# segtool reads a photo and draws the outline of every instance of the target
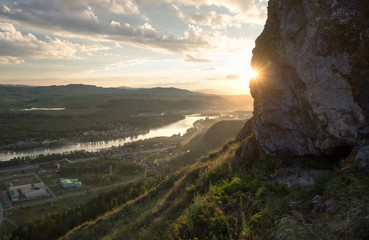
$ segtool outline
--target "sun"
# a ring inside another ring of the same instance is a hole
[[[237,76],[237,80],[233,82],[235,87],[246,92],[249,92],[249,85],[250,81],[254,81],[260,78],[260,72],[256,69],[252,69],[251,64],[251,51],[245,51],[241,53],[240,53],[236,56],[232,58],[229,59],[228,63],[228,67],[226,68],[227,74],[234,76]]]
[[[258,71],[257,71],[253,69],[251,69],[250,72],[250,77],[248,78],[252,79],[257,78],[259,74]]]
[[[239,77],[236,84],[237,85],[241,88],[247,90],[245,91],[249,91],[249,84],[251,80],[254,80],[258,78],[259,74],[259,72],[258,71],[251,68],[251,66],[243,66],[241,69],[241,67],[237,69],[239,71],[236,71]]]

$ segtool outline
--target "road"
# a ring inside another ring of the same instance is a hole
[[[4,169],[0,169],[0,173],[3,172],[11,172],[20,171],[24,170],[35,169],[39,168],[39,164],[31,164],[33,165],[21,166],[22,167],[15,166],[11,168]]]
[[[0,227],[4,219],[4,215],[3,206],[1,202],[0,205]]]
[[[181,142],[182,147],[183,146],[187,144],[195,137],[200,133],[201,133],[204,128],[204,127],[201,123],[198,129],[198,131],[197,131],[187,138]]]
[[[33,169],[39,169],[40,165],[41,164],[31,164],[33,165],[23,166],[19,167],[15,166],[11,168],[5,169],[0,169],[0,173],[5,172],[13,172],[26,170]],[[136,152],[125,153],[121,154],[113,154],[113,156],[123,156],[127,154],[143,153],[158,152],[167,150],[171,148],[175,148],[177,146],[167,146],[169,147],[164,147],[160,148],[145,150],[140,150]],[[77,159],[73,160],[73,162],[82,162],[94,159],[97,159],[97,157],[89,157],[91,158],[87,158]],[[12,175],[11,178],[13,178]]]
[[[47,191],[51,194],[54,199],[57,198],[56,196],[49,188],[46,184],[44,184]],[[44,182],[41,180],[41,178],[37,175],[39,174],[34,174],[37,179],[42,183]]]

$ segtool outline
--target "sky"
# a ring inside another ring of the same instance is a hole
[[[215,93],[242,94],[249,93],[248,82],[252,74],[250,64],[254,42],[263,29],[266,19],[267,0],[0,0],[0,84],[17,84],[38,86],[76,84],[85,84],[106,87],[174,87],[196,91],[211,90]]]

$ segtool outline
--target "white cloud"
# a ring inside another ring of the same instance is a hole
[[[21,60],[15,57],[9,57],[11,56],[3,57],[0,56],[0,64],[19,64],[24,63],[24,60]]]
[[[207,26],[211,26],[212,28],[219,29],[223,29],[230,25],[235,26],[238,19],[227,14],[219,14],[215,11],[212,11],[207,13],[202,14],[198,13],[194,14],[189,17],[189,21],[194,24],[202,25]]]
[[[0,56],[1,60],[0,63],[22,63],[24,59],[67,59],[78,58],[77,54],[83,52],[88,53],[106,49],[106,48],[100,45],[90,45],[90,46],[72,43],[68,41],[63,40],[46,36],[46,41],[38,40],[33,34],[29,33],[25,35],[15,29],[15,28],[12,24],[4,22],[0,22]]]
[[[244,22],[251,23],[259,24],[261,25],[265,23],[266,16],[267,12],[266,8],[267,6],[267,0],[210,0],[179,0],[182,4],[187,5],[195,5],[200,6],[207,5],[207,6],[211,5],[222,6],[228,9],[233,13],[240,14],[240,18],[242,18]]]
[[[204,58],[196,57],[191,54],[187,53],[188,54],[184,54],[184,61],[188,62],[192,62],[203,63],[212,62],[209,60]]]
[[[170,5],[170,6],[174,14],[179,18],[185,18],[185,16],[183,12],[178,8],[179,7],[173,4]]]
[[[236,52],[242,49],[242,44],[244,44],[244,39],[232,39],[216,29],[222,29],[228,26],[235,26],[241,21],[239,15],[231,16],[227,14],[220,14],[215,11],[211,11],[204,14],[196,14],[188,18],[193,24],[189,24],[181,36],[176,28],[176,35],[169,33],[165,35],[159,32],[164,28],[160,25],[156,27],[153,21],[147,21],[143,23],[139,21],[125,22],[124,17],[120,18],[114,13],[109,20],[112,5],[117,7],[114,11],[127,14],[140,14],[140,6],[147,4],[168,4],[178,16],[184,16],[178,6],[178,1],[168,0],[159,0],[155,1],[141,0],[82,0],[78,1],[72,0],[18,0],[16,5],[11,5],[12,11],[8,12],[0,7],[0,19],[10,22],[34,27],[50,33],[50,35],[73,37],[95,41],[108,41],[132,44],[141,47],[163,51],[161,50],[175,51],[183,53],[197,53],[201,55],[206,51]],[[232,0],[228,1],[218,0],[204,0],[200,1],[190,0],[188,2],[196,3],[197,5],[214,4],[228,6],[235,6],[231,9],[241,9],[241,1]],[[215,29],[211,31],[206,31],[199,26],[195,26],[194,24],[199,25],[211,26]],[[70,42],[64,41],[64,44],[74,49],[77,47]],[[245,5],[248,6],[255,4],[250,0],[245,0]],[[57,56],[65,57],[70,55],[71,51],[68,54],[62,53]],[[53,43],[57,38],[48,41],[47,44]],[[102,15],[101,10],[106,10]],[[6,43],[10,46],[12,42]],[[16,42],[12,46],[15,48]],[[22,37],[26,39],[27,35]],[[12,56],[9,52],[8,56]],[[204,59],[211,59],[207,57]]]
[[[118,26],[118,27],[122,25],[120,23],[113,20],[112,22],[111,20],[111,25],[114,26]]]
[[[111,8],[112,12],[123,14],[134,14],[139,15],[140,13],[139,8],[135,1],[125,0],[112,0],[111,3]]]
[[[82,13],[83,16],[87,19],[89,19],[97,22],[98,21],[98,17],[96,16],[92,10],[93,9],[89,6],[88,5],[87,9],[85,9]]]
[[[2,11],[10,13],[10,9],[4,4],[2,7]]]
[[[210,41],[209,40],[210,37],[206,34],[204,32],[201,28],[193,25],[188,25],[188,27],[184,34],[184,38],[190,42],[198,44],[206,44]]]

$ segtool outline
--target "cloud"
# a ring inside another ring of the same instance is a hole
[[[90,6],[79,3],[75,3],[71,0],[62,0],[65,5],[61,5],[60,1],[54,0],[42,1],[44,0],[19,0],[16,5],[17,11],[8,12],[0,8],[0,19],[17,23],[24,25],[25,24],[60,35],[84,38],[89,38],[93,40],[108,40],[125,42],[149,48],[159,48],[174,51],[182,52],[195,50],[199,48],[209,47],[208,45],[211,37],[204,33],[201,28],[190,25],[184,32],[183,37],[177,37],[172,34],[166,36],[159,33],[148,23],[135,27],[129,24],[115,20],[107,22],[101,21],[96,15]],[[95,1],[93,5],[104,5],[103,1]]]
[[[227,80],[237,80],[242,77],[240,76],[242,75],[233,74],[229,74],[231,75],[228,75],[224,78]]]
[[[202,71],[213,71],[217,69],[214,67],[210,67],[212,68],[206,68],[200,70]]]
[[[267,11],[266,9],[267,5],[267,0],[179,0],[182,4],[187,5],[206,6],[215,5],[224,7],[228,9],[232,12],[240,15],[239,18],[241,18],[244,22],[249,23],[253,23],[263,25],[265,22]]]
[[[173,4],[171,4],[170,7],[175,16],[179,17],[177,18],[183,18],[181,19],[185,18],[185,16],[183,12],[178,8],[179,7]]]
[[[184,55],[185,57],[184,61],[189,62],[195,62],[200,63],[211,62],[211,61],[207,59],[194,57],[194,56],[190,54],[186,54]]]
[[[113,26],[121,27],[120,26],[122,25],[120,23],[113,20],[112,20],[110,24]]]
[[[235,23],[233,23],[236,19],[227,14],[219,14],[215,11],[213,11],[206,13],[202,14],[198,13],[194,14],[189,17],[189,21],[194,24],[209,26],[213,28],[219,29],[223,29],[232,24],[235,25]]]
[[[230,80],[232,81],[240,79],[243,76],[236,74],[228,74],[230,75],[222,76],[217,76],[209,77],[205,80],[219,81],[226,80]]]
[[[1,57],[0,55],[0,64],[19,64],[24,63],[24,60],[21,60],[15,57],[8,56],[4,57]]]
[[[140,15],[139,6],[142,1],[136,0],[77,0],[79,1],[73,0],[47,0],[54,5],[59,5],[66,9],[68,9],[71,11],[80,11],[86,8],[91,7],[111,11],[109,12],[128,15]],[[41,2],[38,0],[28,0],[35,3]]]
[[[220,14],[214,11],[203,14],[195,14],[186,19],[194,24],[188,24],[186,29],[184,29],[182,35],[177,30],[175,35],[170,32],[164,35],[158,31],[153,23],[148,21],[142,23],[142,18],[138,21],[132,21],[128,24],[124,15],[135,15],[140,14],[140,6],[148,4],[169,4],[175,14],[183,19],[184,15],[180,10],[177,4],[183,0],[159,0],[155,1],[143,0],[81,0],[77,1],[73,0],[17,0],[16,5],[13,1],[9,11],[4,6],[0,8],[0,20],[6,21],[47,31],[52,35],[67,37],[74,37],[86,40],[99,41],[108,41],[124,43],[128,43],[137,46],[158,51],[164,50],[185,53],[191,52],[200,54],[211,49],[211,51],[234,52],[239,51],[244,43],[243,39],[230,39],[223,33],[215,31],[206,32],[200,27],[195,25],[210,25],[216,28],[223,28],[239,22],[238,15],[232,16],[225,14]],[[235,6],[242,1],[230,0],[230,3],[226,1],[204,0],[200,1],[189,0],[189,2],[195,2],[199,5],[210,4],[219,4]],[[188,57],[184,59],[191,61],[197,59]],[[252,0],[246,0],[245,3],[252,4]],[[158,29],[163,30],[162,25]]]
[[[84,45],[72,43],[68,41],[63,40],[46,36],[46,41],[38,40],[33,34],[29,33],[24,35],[20,32],[16,30],[12,24],[5,22],[0,22],[0,63],[22,63],[24,59],[69,59],[78,58],[77,54],[83,52],[93,52],[106,49],[106,48],[100,45]]]
[[[138,15],[140,14],[139,7],[134,1],[126,0],[112,0],[111,3],[111,8],[113,12],[123,14],[134,14]]]
[[[4,4],[4,5],[0,7],[2,7],[2,11],[5,12],[6,12],[10,13],[10,9]]]

